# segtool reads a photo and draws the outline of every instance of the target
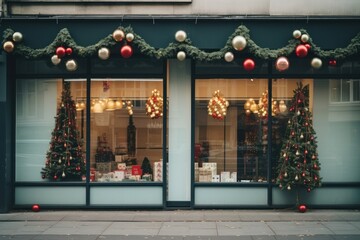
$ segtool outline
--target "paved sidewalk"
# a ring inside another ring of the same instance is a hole
[[[10,239],[15,240],[68,240],[72,239],[87,240],[163,240],[167,239],[180,240],[233,240],[237,239],[244,240],[325,240],[332,239],[360,240],[360,212],[356,210],[310,210],[305,213],[300,213],[290,210],[176,210],[174,211],[64,211],[14,212],[0,215],[0,240]]]

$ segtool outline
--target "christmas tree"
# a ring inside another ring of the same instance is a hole
[[[309,109],[309,90],[308,86],[303,87],[302,83],[298,83],[298,88],[294,90],[294,96],[289,109],[290,113],[290,116],[286,130],[285,137],[280,153],[279,163],[277,167],[277,183],[281,189],[291,190],[295,188],[304,187],[309,192],[316,187],[321,186],[321,178],[319,177],[320,165],[318,157],[317,148],[316,134],[313,128],[312,115]],[[297,194],[297,204],[299,203]]]
[[[147,157],[144,157],[141,167],[142,171],[142,175],[147,174],[152,174],[153,172],[150,161]]]
[[[61,101],[57,110],[57,114],[55,118],[55,127],[52,132],[52,136],[49,148],[47,152],[45,166],[41,172],[43,179],[56,180],[80,180],[85,173],[86,169],[80,139],[77,138],[79,134],[76,128],[76,108],[70,92],[70,82],[63,81],[63,87]]]

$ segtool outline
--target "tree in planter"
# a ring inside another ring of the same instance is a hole
[[[303,87],[301,82],[299,83],[297,89],[294,90],[294,95],[289,109],[291,116],[290,116],[286,130],[285,136],[280,153],[279,162],[277,168],[277,183],[281,189],[291,190],[295,188],[297,189],[297,205],[299,205],[299,188],[304,187],[309,192],[315,188],[321,186],[321,179],[319,175],[320,167],[317,150],[316,134],[313,128],[312,115],[309,109],[309,90],[308,86]]]
[[[63,81],[63,87],[61,101],[58,107],[55,119],[55,127],[53,131],[49,149],[46,154],[45,168],[42,168],[41,174],[43,179],[56,180],[80,180],[85,173],[86,169],[83,154],[79,133],[76,128],[76,110],[75,103],[72,99],[70,91],[70,82]]]

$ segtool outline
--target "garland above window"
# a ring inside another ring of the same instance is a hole
[[[249,29],[241,25],[229,37],[224,47],[216,51],[210,52],[206,52],[194,46],[184,31],[180,30],[175,33],[175,41],[171,43],[166,47],[156,49],[150,45],[140,36],[135,33],[131,27],[120,27],[97,43],[86,47],[78,45],[71,36],[68,30],[65,28],[60,31],[52,43],[46,47],[39,49],[33,49],[25,45],[22,34],[11,29],[5,29],[2,44],[5,52],[30,59],[35,59],[48,57],[55,66],[64,61],[66,68],[70,71],[75,71],[77,68],[76,58],[83,58],[91,56],[96,56],[105,61],[111,57],[111,49],[118,47],[120,48],[119,54],[124,58],[130,58],[133,54],[133,48],[136,48],[141,54],[158,59],[176,58],[181,61],[187,58],[205,62],[223,60],[227,62],[231,62],[240,54],[244,54],[243,66],[245,70],[252,71],[256,66],[255,58],[264,60],[271,59],[276,59],[275,63],[277,71],[286,71],[289,67],[288,57],[293,54],[300,58],[312,56],[311,66],[316,69],[321,68],[325,60],[329,66],[336,66],[338,60],[342,61],[360,54],[360,33],[352,39],[348,46],[344,48],[339,48],[332,50],[323,50],[314,43],[306,30],[302,29],[293,31],[293,38],[289,40],[287,45],[278,49],[261,48],[250,38]]]

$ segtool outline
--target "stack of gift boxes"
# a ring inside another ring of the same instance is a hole
[[[198,182],[237,182],[237,174],[236,172],[222,171],[220,175],[217,174],[217,163],[203,163],[201,168],[198,165],[198,163],[195,163],[195,181]]]

